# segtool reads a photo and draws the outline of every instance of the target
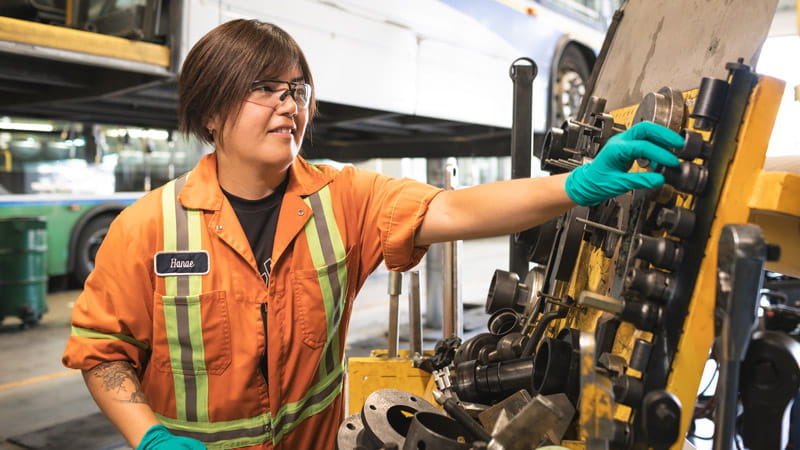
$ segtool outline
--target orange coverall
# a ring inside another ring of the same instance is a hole
[[[199,298],[207,387],[207,408],[188,420],[186,431],[197,425],[198,433],[176,431],[171,421],[176,418],[176,377],[193,375],[174,370],[169,359],[166,328],[173,325],[165,317],[165,279],[154,272],[154,255],[164,248],[161,188],[149,193],[121,213],[112,224],[96,258],[96,265],[73,309],[73,334],[67,343],[62,363],[71,368],[88,370],[105,361],[129,361],[138,374],[150,406],[173,433],[191,436],[209,443],[209,448],[274,448],[301,449],[335,448],[336,433],[344,414],[343,394],[339,393],[322,410],[305,417],[281,407],[307,397],[319,377],[319,367],[326,338],[325,314],[318,274],[328,269],[314,266],[304,225],[315,213],[303,198],[328,185],[335,218],[346,252],[345,264],[347,272],[338,348],[343,350],[353,300],[368,276],[383,259],[391,270],[406,270],[418,263],[427,249],[413,246],[414,235],[438,189],[409,179],[395,179],[348,166],[340,171],[327,166],[314,167],[298,156],[289,171],[289,181],[281,207],[272,254],[272,273],[266,287],[238,219],[220,188],[216,173],[216,155],[211,153],[197,164],[177,197],[183,207],[202,211],[202,248],[209,252],[209,272],[202,276],[202,293]],[[267,351],[268,385],[260,372],[259,359]],[[267,338],[261,312],[267,316]]]

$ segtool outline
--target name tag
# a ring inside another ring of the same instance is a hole
[[[184,275],[206,275],[209,271],[209,256],[207,251],[203,250],[199,251],[157,252],[154,259],[154,270],[156,275],[161,276]]]

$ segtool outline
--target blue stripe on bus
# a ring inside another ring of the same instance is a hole
[[[140,196],[133,197],[110,197],[86,199],[76,199],[72,198],[56,199],[52,198],[46,199],[24,199],[5,201],[0,199],[0,207],[25,206],[33,206],[52,205],[56,206],[69,205],[92,205],[107,202],[114,202],[126,204],[130,204],[137,200]]]

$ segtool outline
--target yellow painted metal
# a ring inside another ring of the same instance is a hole
[[[62,50],[114,58],[166,67],[170,66],[170,49],[165,46],[151,43],[135,41],[123,38],[33,22],[6,17],[0,17],[0,40],[46,47]]]
[[[430,373],[413,367],[412,360],[408,358],[409,350],[399,350],[400,357],[392,359],[387,358],[388,350],[372,350],[370,357],[353,357],[348,359],[348,376],[347,381],[348,415],[359,412],[370,394],[381,389],[399,389],[419,396],[437,406],[432,394],[434,387],[433,378]]]
[[[760,226],[764,232],[765,238],[769,243],[780,245],[782,252],[779,260],[767,263],[768,270],[800,278],[800,254],[796,251],[800,246],[800,174],[780,172],[761,172],[758,177],[755,189],[750,200],[751,211],[748,222]]]
[[[753,91],[738,133],[736,151],[725,179],[702,263],[698,275],[684,327],[671,368],[666,389],[678,397],[682,405],[681,426],[681,436],[685,435],[688,429],[704,366],[707,360],[714,335],[714,316],[713,312],[716,295],[717,256],[719,235],[723,226],[727,224],[747,222],[750,208],[749,201],[755,188],[758,177],[753,175],[763,167],[767,147],[784,89],[784,82],[773,78],[762,76]],[[674,445],[673,449],[681,449],[682,441]]]

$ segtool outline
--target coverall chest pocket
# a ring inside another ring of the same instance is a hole
[[[220,290],[187,297],[155,295],[154,302],[152,363],[162,372],[191,375],[196,374],[222,374],[231,363],[231,349],[230,322],[225,292]]]
[[[294,315],[304,343],[313,348],[318,348],[324,345],[331,338],[338,328],[344,311],[347,288],[347,264],[353,253],[352,249],[347,252],[346,256],[329,265],[307,270],[296,270],[292,272],[293,282],[293,297]]]

